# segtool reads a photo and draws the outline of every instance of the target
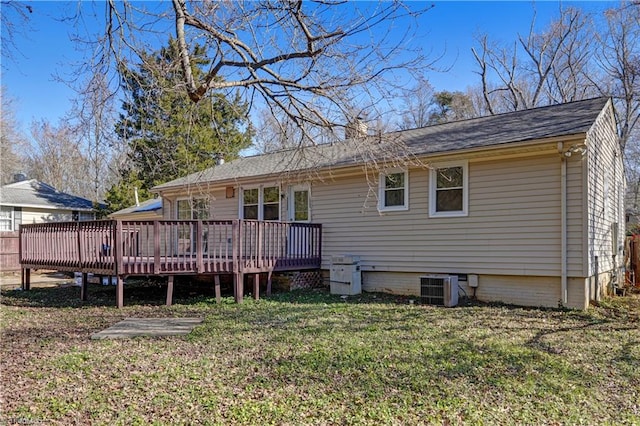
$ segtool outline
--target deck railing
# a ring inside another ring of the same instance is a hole
[[[161,220],[157,221],[121,221],[107,220],[103,221],[36,224],[22,225],[20,229],[20,261],[23,268],[41,269],[45,268],[108,275],[128,276],[133,275],[168,275],[185,274],[252,273],[283,270],[319,268],[321,259],[321,224],[271,222],[246,220],[208,221]]]

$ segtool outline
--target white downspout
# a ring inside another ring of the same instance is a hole
[[[568,300],[567,277],[567,194],[567,158],[565,155],[562,142],[558,142],[558,150],[561,156],[561,297],[560,301],[562,306],[566,306]]]

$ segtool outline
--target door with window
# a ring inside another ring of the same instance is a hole
[[[288,211],[289,221],[293,222],[289,228],[287,249],[288,247],[288,255],[292,257],[307,257],[310,253],[312,244],[310,228],[298,224],[309,223],[311,219],[310,200],[310,189],[308,185],[299,185],[290,187]]]
[[[177,201],[177,220],[209,220],[209,203],[207,199],[201,198],[183,199]],[[180,254],[191,253],[195,253],[196,249],[195,227],[195,223],[180,225],[178,229],[178,250]],[[208,243],[207,245],[208,237],[207,232],[203,230],[203,252],[207,253]]]

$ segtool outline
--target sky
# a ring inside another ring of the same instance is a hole
[[[452,1],[437,1],[433,2],[411,2],[436,6],[420,18],[421,38],[415,41],[434,57],[444,55],[438,64],[448,72],[429,72],[425,75],[436,90],[463,90],[478,83],[471,47],[475,45],[474,35],[486,32],[491,39],[506,42],[516,40],[518,34],[527,35],[535,10],[537,26],[543,29],[557,15],[560,6],[574,6],[598,13],[615,6],[618,2],[592,1],[573,2],[543,1],[499,1],[495,2],[477,1],[466,2]],[[16,120],[26,133],[32,121],[44,119],[54,123],[69,112],[74,94],[65,84],[55,79],[54,75],[65,75],[70,69],[69,64],[76,62],[81,57],[70,37],[73,32],[69,22],[59,21],[60,17],[70,12],[69,8],[78,7],[76,2],[31,1],[32,12],[29,16],[30,22],[27,34],[18,34],[15,38],[17,52],[11,60],[2,51],[2,63],[0,81],[11,99]],[[92,5],[85,1],[81,7],[91,8],[91,13],[84,13],[86,26],[99,28],[103,25],[91,19],[92,13],[102,14],[105,6],[99,2]]]

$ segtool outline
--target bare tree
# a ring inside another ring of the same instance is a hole
[[[272,152],[284,149],[295,148],[297,145],[296,141],[300,140],[300,129],[291,120],[279,118],[275,118],[273,112],[267,109],[262,109],[258,114],[258,120],[256,124],[257,129],[253,144],[253,148],[262,153]]]
[[[80,143],[73,126],[66,120],[61,120],[58,125],[53,125],[46,120],[32,122],[31,131],[33,142],[30,150],[26,153],[28,172],[29,177],[37,179],[51,185],[60,191],[84,197],[91,198],[92,193],[91,182],[86,179],[89,174],[89,165],[80,148]]]
[[[1,42],[2,56],[7,59],[15,62],[15,54],[25,54],[19,51],[16,44],[16,38],[27,34],[29,30],[29,16],[33,11],[33,7],[30,2],[10,0],[2,0],[0,3],[0,12]],[[2,67],[6,67],[6,62],[2,62]]]
[[[429,118],[432,111],[433,98],[435,90],[426,78],[421,78],[417,80],[416,84],[409,89],[403,91],[400,119],[398,126],[400,130],[423,127],[429,124]]]
[[[593,81],[601,92],[612,97],[616,106],[615,112],[618,125],[620,146],[623,151],[628,185],[628,190],[626,195],[627,207],[633,209],[637,212],[640,207],[640,128],[639,124],[640,116],[640,3],[623,3],[618,9],[611,9],[606,12],[606,31],[597,38],[599,47],[596,57],[604,73],[603,79]]]
[[[640,4],[623,4],[619,9],[611,9],[606,12],[606,31],[597,35],[598,47],[596,54],[597,61],[605,74],[599,79],[590,79],[602,94],[613,97],[616,105],[616,116],[619,126],[620,145],[624,151],[630,138],[640,119]]]
[[[622,2],[618,8],[608,10],[605,14],[605,22],[600,22],[597,16],[585,14],[578,9],[570,8],[560,10],[560,17],[541,33],[534,32],[535,17],[527,38],[521,36],[512,49],[499,48],[485,36],[479,37],[479,47],[471,49],[478,66],[481,87],[480,92],[490,114],[576,100],[597,96],[611,96],[614,100],[619,127],[620,145],[624,151],[628,140],[639,119],[640,109],[640,5]]]
[[[114,103],[115,99],[104,74],[93,74],[85,84],[79,98],[74,101],[74,106],[71,114],[75,133],[79,138],[79,148],[87,165],[88,171],[86,180],[90,182],[91,194],[88,198],[95,202],[101,202],[107,190],[117,179],[118,175],[116,165],[117,159],[122,157],[125,149],[114,136],[115,120],[117,115]]]
[[[3,185],[11,182],[16,174],[24,172],[24,162],[21,154],[27,144],[26,139],[20,130],[14,115],[13,104],[13,100],[7,96],[4,86],[2,87],[0,116],[0,166],[1,171],[0,182]]]
[[[591,45],[592,36],[588,18],[580,9],[568,8],[560,11],[560,18],[553,22],[546,30],[539,33],[535,31],[535,15],[532,21],[527,37],[520,36],[511,47],[501,47],[484,35],[478,38],[479,48],[471,48],[479,69],[478,73],[481,80],[481,92],[488,111],[492,114],[507,111],[520,110],[553,103],[567,102],[584,98],[594,94],[593,86],[588,84],[587,71],[592,52]]]
[[[204,2],[173,0],[168,8],[155,4],[109,1],[104,56],[114,58],[118,67],[140,57],[142,52],[154,50],[149,46],[158,41],[148,38],[160,33],[165,35],[171,24],[180,48],[180,60],[185,76],[182,87],[196,103],[209,91],[225,91],[242,89],[247,99],[262,108],[267,105],[275,120],[292,122],[300,131],[298,144],[313,144],[316,135],[311,129],[319,126],[334,131],[346,126],[347,106],[356,104],[373,112],[385,98],[389,99],[397,88],[393,74],[397,71],[424,71],[429,65],[419,48],[410,46],[408,41],[415,28],[411,26],[412,19],[430,8],[418,9],[415,4],[396,1],[374,3],[334,1],[246,1]],[[206,73],[199,78],[191,72],[194,59],[191,55],[195,43],[204,44],[210,64]],[[403,19],[402,32],[395,24]]]

